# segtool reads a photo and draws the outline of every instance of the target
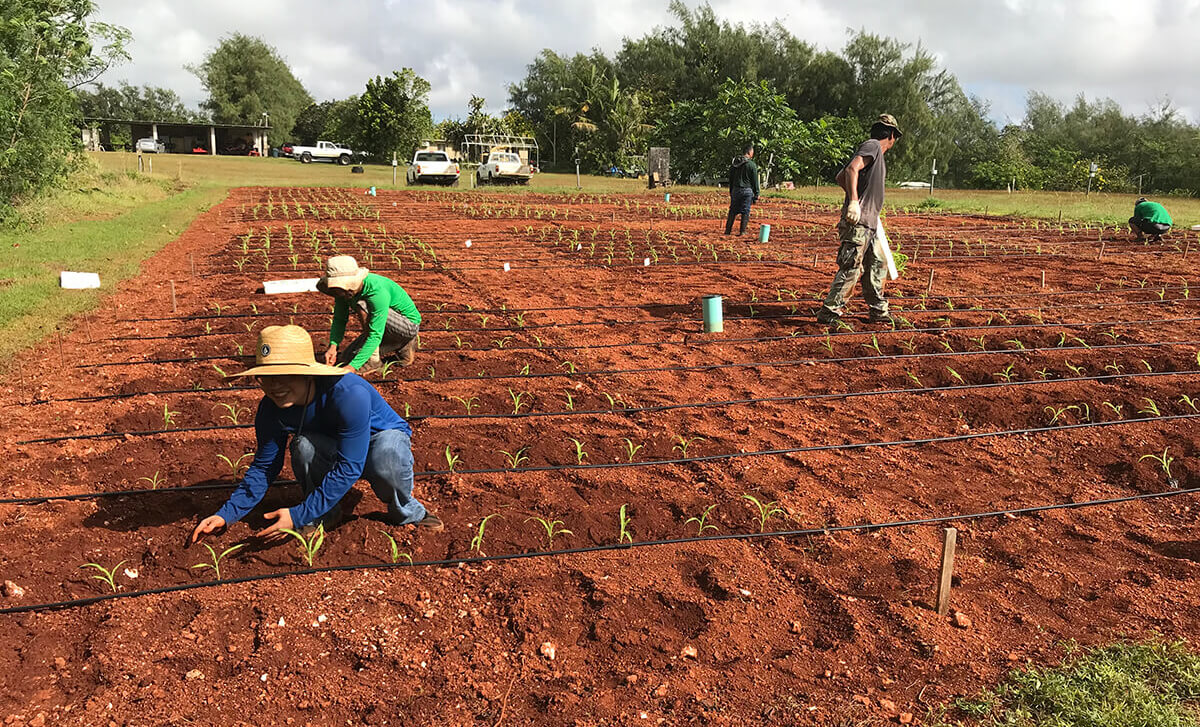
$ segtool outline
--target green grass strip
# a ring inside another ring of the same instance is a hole
[[[72,315],[94,308],[102,297],[114,292],[118,283],[138,273],[141,263],[183,232],[199,215],[223,199],[228,189],[212,186],[193,188],[162,200],[142,205],[111,219],[72,222],[42,227],[34,230],[0,229],[0,371],[9,367],[15,354],[52,334],[60,323]],[[99,273],[102,287],[97,290],[63,290],[59,288],[58,273],[63,270]]]

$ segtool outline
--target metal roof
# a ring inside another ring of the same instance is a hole
[[[118,123],[136,125],[181,126],[207,127],[241,129],[262,129],[269,130],[274,127],[251,124],[223,124],[204,121],[190,122],[137,120],[100,117],[90,117],[86,116],[82,118],[86,122],[95,122]]]

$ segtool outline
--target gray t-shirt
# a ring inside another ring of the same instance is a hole
[[[858,174],[857,190],[859,198],[861,215],[859,224],[873,230],[878,227],[879,214],[882,208],[884,199],[884,185],[886,174],[886,166],[882,149],[879,140],[867,139],[859,148],[850,161],[858,157],[863,157],[866,164]]]

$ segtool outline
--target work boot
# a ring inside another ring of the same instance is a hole
[[[894,322],[889,313],[885,312],[881,313],[871,312],[869,316],[869,321],[873,323],[882,323],[890,325],[894,325]]]
[[[415,357],[415,353],[417,346],[417,340],[416,336],[397,352],[397,364],[402,367],[409,366],[413,361]]]
[[[432,513],[427,511],[425,517],[421,520],[413,524],[415,527],[428,530],[431,532],[442,532],[444,529],[444,524],[441,519]]]
[[[840,318],[840,316],[833,314],[822,308],[816,315],[816,319],[818,323],[826,325],[834,325]]]
[[[372,355],[362,366],[358,371],[359,375],[364,375],[368,373],[376,371],[382,367],[381,355],[377,349]]]

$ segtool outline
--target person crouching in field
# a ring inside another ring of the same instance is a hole
[[[1138,242],[1144,240],[1146,235],[1150,235],[1153,242],[1161,241],[1163,235],[1169,231],[1174,222],[1163,205],[1155,202],[1149,201],[1144,197],[1140,197],[1135,204],[1134,214],[1129,221],[1130,230],[1136,233]]]
[[[400,285],[390,279],[361,268],[352,256],[335,256],[328,259],[325,274],[317,283],[318,290],[335,298],[329,345],[324,358],[327,365],[344,366],[365,373],[382,367],[382,356],[397,352],[399,366],[408,366],[414,359],[421,316],[411,297]],[[352,306],[362,325],[362,333],[347,346],[339,350]]]
[[[367,480],[387,509],[387,520],[393,525],[412,524],[435,531],[443,530],[442,522],[413,497],[413,458],[410,447],[411,428],[369,383],[350,370],[316,363],[311,336],[301,326],[270,326],[260,331],[255,366],[235,376],[254,376],[264,393],[255,417],[257,447],[253,462],[226,503],[214,514],[202,520],[193,531],[192,543],[245,517],[259,503],[283,466],[285,453],[290,451],[293,471],[303,490],[304,500],[297,505],[264,514],[273,523],[257,536],[276,536],[284,529],[314,530],[318,524],[330,529],[341,519],[341,500],[360,477]]]

